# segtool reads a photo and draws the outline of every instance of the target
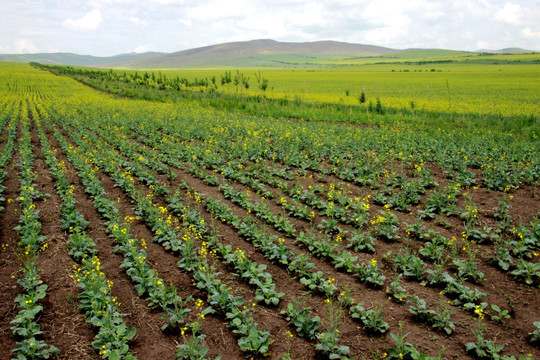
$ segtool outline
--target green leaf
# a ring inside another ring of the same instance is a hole
[[[465,345],[466,347],[466,351],[469,352],[472,350],[477,348],[477,344],[473,342],[470,342]]]
[[[115,351],[111,351],[108,355],[108,359],[111,360],[120,360],[120,355],[117,350],[113,350]]]
[[[136,328],[134,327],[129,327],[126,332],[126,338],[128,341],[132,339],[135,336],[136,332]]]

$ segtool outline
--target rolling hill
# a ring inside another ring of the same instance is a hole
[[[82,55],[71,53],[47,53],[25,54],[0,54],[0,61],[19,62],[37,62],[45,64],[58,65],[86,66],[91,67],[122,67],[127,66],[134,61],[138,60],[142,60],[147,58],[158,57],[165,53],[149,52],[138,54],[134,53],[130,54],[124,54],[108,57],[97,57],[89,55]]]
[[[355,44],[333,41],[301,42],[303,43],[281,42],[273,40],[254,40],[242,42],[234,42],[208,46],[167,54],[155,58],[145,59],[135,63],[135,67],[165,68],[222,65],[235,65],[239,63],[250,63],[245,66],[264,66],[290,64],[304,64],[337,56],[370,56],[390,54],[400,51],[393,49],[370,45]]]
[[[481,49],[476,51],[480,53],[500,54],[509,54],[528,53],[533,51],[514,47],[512,48],[506,48],[497,50]]]
[[[415,57],[421,54],[425,57],[465,53],[450,50],[424,49],[411,49],[401,50],[371,45],[357,44],[333,41],[299,42],[282,42],[266,39],[225,43],[185,50],[172,53],[161,53],[155,52],[123,54],[109,57],[99,57],[66,53],[12,54],[0,55],[0,61],[21,62],[37,62],[47,64],[100,67],[143,69],[236,66],[253,66],[304,67],[315,66],[341,59],[365,57],[385,57],[408,58],[408,53]],[[524,49],[504,49],[498,51],[507,53],[512,50],[523,53]]]

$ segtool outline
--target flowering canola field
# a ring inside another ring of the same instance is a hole
[[[259,75],[268,79],[269,88],[266,92],[267,97],[291,99],[299,98],[303,101],[322,102],[351,105],[359,105],[358,98],[364,90],[368,102],[380,98],[383,105],[397,109],[410,109],[413,101],[417,110],[450,112],[465,115],[469,113],[478,113],[486,115],[527,116],[540,114],[540,97],[536,88],[540,80],[540,70],[538,64],[480,64],[445,63],[441,64],[410,65],[398,64],[380,64],[309,69],[304,68],[292,69],[285,68],[243,69],[245,76],[250,78],[251,86],[243,92],[254,95],[260,93],[256,86],[255,77]],[[188,69],[184,70],[160,70],[163,74],[169,77],[181,76],[192,80],[215,76],[219,80],[224,73],[223,69]],[[235,86],[229,84],[228,91],[232,94],[238,90]]]

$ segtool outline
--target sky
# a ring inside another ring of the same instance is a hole
[[[171,52],[227,42],[261,39],[295,42],[330,40],[384,46],[397,49],[416,48],[440,48],[457,50],[500,49],[510,47],[519,47],[531,50],[540,50],[540,0],[322,0],[275,0],[271,1],[249,0],[90,0],[83,1],[73,0],[0,0],[0,53],[11,54],[49,52],[67,52],[98,56],[110,56],[124,53],[153,51]]]

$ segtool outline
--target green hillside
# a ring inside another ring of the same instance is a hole
[[[168,69],[242,67],[314,68],[315,67],[337,67],[373,64],[401,63],[406,64],[413,62],[419,64],[470,61],[493,64],[502,63],[511,63],[517,60],[537,64],[538,58],[535,53],[523,54],[523,49],[512,48],[489,52],[474,52],[440,49],[411,49],[399,50],[379,46],[331,41],[299,42],[283,42],[264,39],[258,40],[225,43],[207,46],[170,53],[151,52],[139,54],[130,53],[107,57],[100,57],[67,53],[11,54],[0,55],[0,61],[17,62],[35,62],[45,64],[130,69]],[[512,51],[520,55],[516,58],[514,54],[507,54]]]

